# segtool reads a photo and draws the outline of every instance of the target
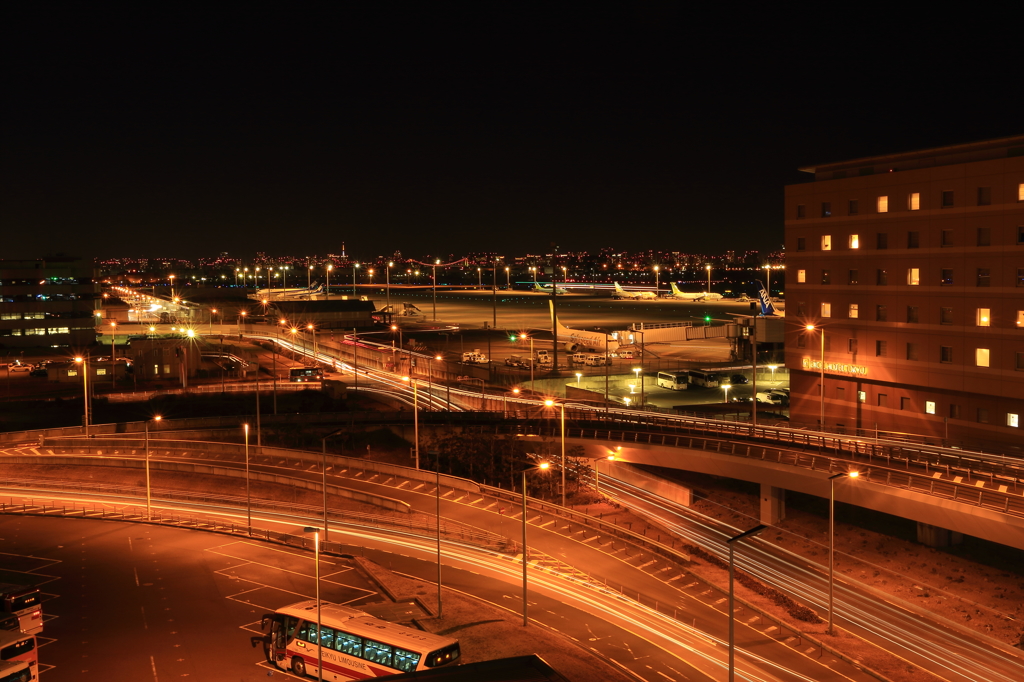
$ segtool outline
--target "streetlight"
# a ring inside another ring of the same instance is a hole
[[[711,294],[711,266],[709,263],[707,266],[706,264],[706,269],[708,280],[708,288],[707,293]]]
[[[830,485],[829,518],[829,600],[828,609],[829,615],[827,633],[834,634],[833,627],[834,605],[834,501],[835,479],[843,477],[854,478],[859,478],[859,471],[851,471],[849,472],[843,472],[832,475],[828,478]]]
[[[357,270],[361,265],[358,263],[353,263],[353,285],[352,290],[353,298],[356,294],[357,274]]]
[[[244,423],[245,452],[246,487],[247,511],[247,520],[248,534],[251,538],[252,533],[251,514],[251,502],[249,468],[249,437],[250,427],[248,423]]]
[[[519,336],[521,340],[530,339],[530,360],[531,382],[530,386],[531,390],[534,390],[534,375],[535,371],[534,368],[535,364],[534,349],[534,342],[533,337],[521,332]]]
[[[313,527],[306,527],[302,530],[307,533],[314,533],[315,565],[315,597],[317,605],[317,660],[318,664],[317,675],[317,681],[322,682],[323,678],[322,655],[322,613],[320,595],[320,561],[319,557],[320,553],[320,529]]]
[[[480,267],[477,268],[478,274],[478,288],[482,288],[482,271]]]
[[[439,263],[440,265],[440,259],[436,259],[432,265],[433,272],[432,279],[432,299],[433,297],[432,319],[436,321],[436,268]]]
[[[326,296],[329,301],[330,295],[330,273],[333,269],[333,264],[328,264],[326,267]]]
[[[724,402],[728,404],[728,390],[733,387],[729,384],[723,384],[722,387],[724,391]]]
[[[773,384],[775,381],[774,376],[775,378],[775,372],[778,367],[777,365],[768,365],[767,367],[771,372],[771,380]]]
[[[525,469],[521,472],[522,476],[522,504],[523,508],[522,525],[522,555],[523,577],[523,623],[524,627],[528,625],[528,583],[527,572],[528,560],[527,537],[527,500],[526,475],[529,471],[538,470],[546,470],[551,466],[546,462],[542,462],[536,466]]]
[[[640,392],[641,396],[639,404],[641,405],[645,404],[644,397],[644,387],[642,379],[642,367],[633,368],[637,381],[640,386],[641,391]]]
[[[656,276],[656,288],[655,293],[658,294],[660,289],[660,266],[656,265],[652,267]]]
[[[598,495],[600,495],[599,478],[599,464],[602,458],[596,458],[595,461],[595,490]],[[610,453],[605,459],[608,461],[612,461],[616,460],[616,455]],[[621,450],[621,446],[617,446],[617,450]]]
[[[418,400],[417,385],[415,379],[408,376],[402,377],[402,381],[406,381],[411,383],[413,388],[414,396],[414,446],[415,468],[419,470],[419,447],[418,424]]]
[[[735,678],[734,642],[735,609],[734,600],[734,543],[740,540],[748,537],[757,535],[769,527],[765,525],[759,525],[754,528],[744,532],[727,540],[729,551],[729,641],[728,662],[729,682],[733,682]]]
[[[819,388],[820,396],[820,415],[819,428],[824,431],[825,425],[825,413],[824,404],[825,400],[824,393],[824,361],[825,339],[824,329],[822,326],[820,329],[821,342],[820,369],[820,384]],[[817,328],[812,323],[806,326],[807,331],[813,331]]]
[[[313,356],[314,364],[318,366],[319,365],[319,361],[315,326],[311,323],[307,323],[306,329],[312,332],[313,340]]]
[[[390,308],[391,304],[390,297],[390,270],[394,264],[393,262],[389,261],[386,268],[386,304],[390,313],[393,314]]]
[[[511,290],[510,283],[510,269],[507,265],[504,269],[506,274],[506,281],[507,279],[506,288],[507,290]]]
[[[307,269],[307,291],[311,290],[311,274],[314,268],[314,265],[309,265]]]
[[[583,374],[578,372],[574,374],[577,378],[577,387],[580,388],[580,382],[582,375]]]
[[[565,402],[558,403],[561,409],[561,489],[561,503],[564,508],[566,505],[566,484],[565,440]],[[548,399],[543,403],[548,407],[552,407],[556,404],[554,400]]]
[[[86,438],[89,436],[89,427],[90,417],[88,383],[88,357],[80,356],[74,358],[74,362],[82,365],[83,375],[84,405],[84,426]]]
[[[292,327],[288,332],[292,334],[293,340],[292,338],[292,342],[293,360],[294,358],[297,362],[298,356],[295,345],[296,335],[298,331],[296,327]]]
[[[764,268],[766,271],[766,292],[770,300],[770,264],[765,263]]]
[[[150,420],[145,420],[145,463],[146,479],[147,501],[147,519],[151,519],[151,495],[150,472],[150,457],[149,434],[149,426]],[[163,418],[157,414],[152,421],[158,422]]]
[[[212,335],[213,320],[213,316],[217,314],[217,312],[218,312],[216,308],[212,308],[211,310],[210,321],[210,332]]]

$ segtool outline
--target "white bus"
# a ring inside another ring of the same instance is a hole
[[[0,661],[0,682],[35,682],[38,678],[36,674],[36,668],[26,661]]]
[[[4,583],[0,583],[0,613],[10,614],[18,618],[20,631],[29,634],[36,634],[42,631],[43,625],[41,602],[41,594],[39,588]]]
[[[320,655],[323,662],[323,680],[336,681],[380,677],[406,672],[431,669],[458,662],[460,655],[458,640],[380,620],[362,611],[321,601]],[[314,599],[283,607],[275,613],[265,613],[260,625],[263,630],[270,623],[270,632],[267,636],[251,638],[253,647],[262,642],[267,660],[282,670],[288,670],[301,677],[307,674],[316,675],[318,666],[317,633],[317,608]]]
[[[683,390],[687,389],[688,383],[688,372],[659,372],[657,376],[657,384],[659,387],[666,388],[673,390]]]
[[[719,387],[720,383],[719,377],[715,372],[700,370],[689,370],[688,375],[689,383],[693,385],[711,388]]]

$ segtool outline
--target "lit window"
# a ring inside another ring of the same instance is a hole
[[[797,283],[806,283],[806,270],[801,269],[797,271]]]
[[[858,402],[863,403],[867,402],[866,401],[866,391],[864,391],[860,390],[859,392],[858,390]]]
[[[1024,202],[1024,183],[1020,183],[1018,186],[1018,201],[1020,202]]]
[[[831,235],[823,235],[821,238],[821,250],[826,251],[831,249]]]
[[[986,308],[978,308],[976,316],[976,326],[986,327],[990,326],[990,309]]]
[[[78,376],[78,371],[74,369],[69,369],[66,375],[70,377],[74,377]]]
[[[153,369],[153,373],[157,376],[160,372],[160,368],[159,364],[154,364]]]
[[[927,414],[936,414],[936,403],[933,401],[925,401],[925,410]]]
[[[99,375],[106,375],[107,371],[105,368],[97,368],[96,370],[96,374]]]
[[[877,199],[877,213],[884,213],[888,212],[888,196],[879,196]]]
[[[907,272],[907,284],[909,285],[916,286],[920,284],[919,277],[919,268],[909,268]]]
[[[824,301],[821,305],[821,317],[831,317],[831,304]]]
[[[1018,310],[1017,313],[1016,325],[1020,328],[1024,328],[1024,310]]]
[[[908,206],[909,210],[915,211],[920,209],[920,193],[910,193],[908,199]]]
[[[990,367],[990,349],[984,348],[976,348],[976,366],[981,367]]]
[[[1019,427],[1019,415],[1014,413],[1007,413],[1007,426],[1016,428]]]
[[[859,318],[859,304],[850,304],[849,307],[848,317],[854,319]]]

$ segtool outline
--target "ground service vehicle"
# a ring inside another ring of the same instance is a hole
[[[462,354],[462,363],[485,364],[489,361],[486,354],[481,353],[479,348],[472,351],[464,352]]]
[[[37,674],[37,666],[33,666],[25,661],[0,661],[0,682],[34,682],[38,679]]]
[[[689,370],[688,375],[689,383],[696,386],[712,388],[719,387],[720,383],[719,376],[713,372],[701,370]]]
[[[319,367],[304,367],[300,368],[294,368],[290,370],[290,382],[305,382],[322,381],[324,374],[323,369]]]
[[[268,636],[250,638],[253,646],[262,642],[268,661],[283,670],[289,670],[301,677],[307,674],[316,675],[318,664],[317,639],[321,647],[319,653],[323,663],[322,679],[331,681],[380,677],[419,670],[426,670],[457,663],[461,655],[458,640],[383,621],[358,610],[321,601],[321,631],[317,637],[317,606],[315,601],[309,600],[283,607],[275,613],[263,614],[261,629],[271,626]]]
[[[659,372],[657,376],[657,384],[659,387],[666,388],[673,390],[685,390],[688,386],[688,372]]]
[[[24,662],[37,676],[38,672],[38,649],[35,635],[30,635],[18,632],[0,631],[0,662]]]
[[[603,355],[587,355],[585,362],[585,366],[602,366],[611,365],[611,359]]]
[[[12,584],[0,583],[0,614],[10,614],[18,618],[19,624],[18,628],[21,632],[33,635],[42,631],[43,623],[40,592],[38,588]]]

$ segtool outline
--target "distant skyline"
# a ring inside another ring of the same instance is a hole
[[[1011,73],[1013,43],[961,21],[955,29],[917,17],[912,32],[823,14],[808,19],[694,10],[688,6],[656,3],[632,7],[472,6],[456,11],[433,5],[261,5],[247,8],[125,7],[34,5],[4,10],[4,128],[0,162],[0,258],[34,258],[58,252],[89,257],[128,257],[149,254],[187,258],[218,253],[340,253],[342,241],[361,258],[400,250],[411,256],[486,251],[547,253],[557,244],[562,250],[660,249],[710,253],[780,248],[783,186],[811,179],[795,169],[810,164],[1021,133],[1019,94]]]

